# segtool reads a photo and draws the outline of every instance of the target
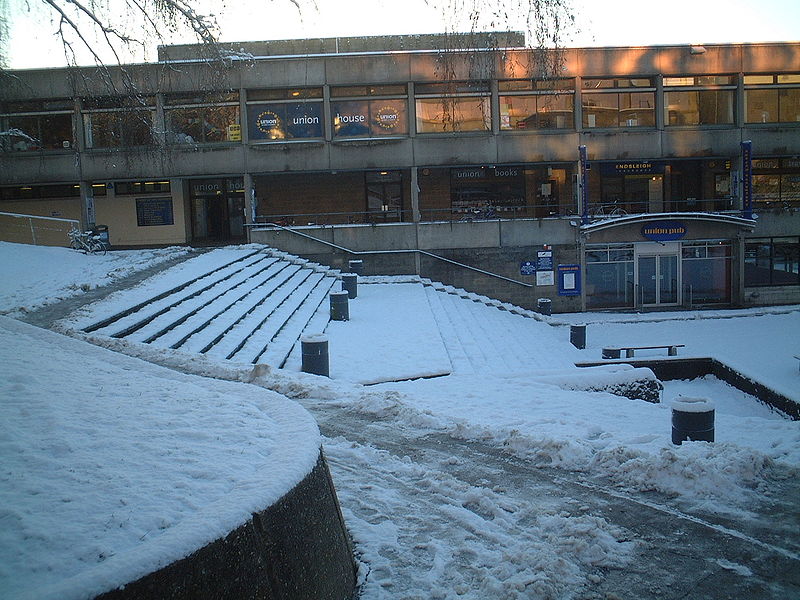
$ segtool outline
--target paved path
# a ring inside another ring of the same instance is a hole
[[[457,440],[439,433],[419,434],[398,419],[374,419],[322,403],[301,400],[314,413],[326,438],[325,450],[343,507],[349,520],[391,524],[398,543],[385,545],[369,558],[374,569],[364,598],[426,598],[417,591],[428,589],[435,598],[436,589],[456,590],[459,598],[556,598],[656,600],[685,599],[800,599],[800,482],[795,478],[776,479],[767,504],[741,522],[714,515],[687,514],[675,502],[658,494],[624,493],[587,474],[539,467],[504,454],[495,447]],[[600,530],[616,530],[617,543],[634,542],[625,564],[592,564],[591,544],[611,544],[590,529],[595,522]],[[575,530],[586,544],[551,539],[541,516],[558,520],[559,535]],[[548,564],[550,551],[573,563],[577,571],[559,581],[553,577],[564,573],[563,565]],[[486,557],[495,557],[496,563],[487,565]]]

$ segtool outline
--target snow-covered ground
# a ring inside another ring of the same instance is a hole
[[[796,479],[800,465],[800,425],[714,378],[688,382],[666,382],[662,404],[638,402],[608,394],[565,390],[576,360],[598,360],[602,346],[658,340],[685,344],[681,356],[714,356],[800,403],[800,376],[794,356],[800,349],[800,308],[647,315],[555,315],[552,322],[587,322],[588,349],[577,350],[568,343],[568,326],[555,327],[399,279],[359,285],[359,296],[350,303],[351,321],[330,323],[331,379],[298,373],[296,363],[252,381],[302,402],[332,434],[323,440],[345,516],[362,563],[362,598],[574,598],[599,577],[598,568],[622,568],[632,559],[635,543],[629,532],[592,513],[571,514],[504,491],[502,482],[487,489],[481,479],[468,484],[447,474],[469,460],[455,454],[434,464],[383,450],[381,445],[433,435],[484,444],[534,467],[581,473],[625,493],[655,492],[675,499],[681,510],[745,520],[762,509],[774,481]],[[10,400],[19,392],[46,397],[43,407],[64,401],[65,410],[49,417],[54,428],[60,418],[74,424],[68,390],[84,372],[76,356],[106,352],[100,362],[115,363],[114,355],[78,340],[53,341],[45,352],[35,341],[42,336],[5,320],[1,361],[8,387],[2,394]],[[80,289],[86,262],[96,259],[53,248],[40,278],[23,266],[39,260],[38,248],[0,245],[0,265],[13,258],[20,283],[7,275],[0,283],[0,312],[13,315]],[[95,343],[188,373],[235,380],[244,380],[251,367],[94,335]],[[716,443],[670,444],[670,400],[679,396],[707,397],[716,402]],[[124,373],[98,367],[90,385],[114,389],[115,406],[161,407],[152,397],[142,406],[140,387],[125,379],[152,368],[138,361]],[[222,249],[194,258],[170,270],[158,286],[219,265],[236,249]],[[15,495],[9,514],[31,514],[39,499],[25,496],[30,489],[3,470],[1,493]],[[32,410],[27,420],[0,423],[4,454],[25,441],[26,431],[42,422]],[[69,455],[61,445],[44,446],[25,468],[50,468]],[[109,297],[110,306],[133,305],[155,291],[153,282]],[[112,268],[136,269],[152,260],[144,251],[116,255]],[[15,553],[26,537],[2,536],[0,558]],[[31,371],[62,363],[51,386]],[[0,571],[0,590],[16,581],[14,568]],[[208,399],[200,423],[218,409],[219,399]],[[60,325],[62,329],[97,314],[91,309]],[[363,439],[365,422],[377,433],[374,442]],[[108,510],[94,518],[113,522],[118,513]],[[53,559],[41,545],[31,546],[47,562]],[[21,411],[19,405],[4,400],[3,411]],[[189,424],[182,442],[193,449]],[[98,438],[91,448],[99,456],[104,444]],[[156,493],[169,513],[172,500]],[[447,376],[398,382],[449,372]],[[65,495],[56,484],[52,498]],[[102,268],[90,279],[102,280]]]

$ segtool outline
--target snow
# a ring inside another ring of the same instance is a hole
[[[117,251],[103,255],[87,255],[73,249],[18,244],[0,241],[0,314],[20,314],[110,283],[117,279],[188,252],[186,248],[173,247],[153,250]]]
[[[329,342],[331,379],[300,373],[296,354],[284,370],[233,362],[78,330],[241,257],[261,250],[252,245],[211,251],[165,270],[135,288],[115,292],[75,313],[57,327],[72,338],[0,317],[2,416],[0,423],[1,485],[0,596],[86,597],[187,553],[244,520],[311,469],[320,442],[317,427],[292,398],[330,424],[358,429],[364,418],[384,437],[438,435],[484,444],[544,468],[589,474],[630,493],[655,491],[677,499],[684,511],[704,511],[744,519],[776,477],[795,477],[800,463],[800,424],[713,377],[665,383],[660,405],[631,400],[603,392],[581,391],[575,382],[642,377],[641,369],[608,365],[594,369],[574,367],[576,362],[599,360],[601,347],[667,341],[686,344],[680,356],[713,356],[800,403],[800,376],[797,367],[800,307],[629,315],[591,313],[528,319],[487,305],[474,295],[466,299],[442,286],[426,286],[413,277],[360,278],[358,297],[350,301],[350,322],[314,322]],[[489,488],[450,477],[449,470],[468,468],[457,455],[443,457],[437,466],[398,456],[345,434],[322,439],[361,566],[362,599],[383,598],[393,584],[406,598],[573,597],[599,567],[623,568],[631,559],[634,543],[616,526],[590,513],[564,514],[525,498],[506,496],[500,485]],[[68,295],[80,281],[107,281],[102,268],[86,276],[87,257],[62,251],[42,260],[41,248],[1,244],[0,255],[5,275],[0,293],[0,312],[13,315]],[[716,443],[670,444],[671,402],[683,398],[707,398],[715,404]],[[135,270],[153,262],[152,250],[116,254],[105,268]],[[578,351],[569,343],[569,323],[587,323],[587,349]],[[410,554],[418,567],[403,571],[390,557]],[[719,558],[718,566],[743,575],[750,567]]]

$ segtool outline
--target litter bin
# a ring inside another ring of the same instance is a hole
[[[714,428],[715,412],[713,403],[705,398],[680,397],[672,402],[672,444],[681,445],[683,441],[701,441],[714,442]]]
[[[576,348],[581,349],[586,349],[586,324],[577,324],[575,325],[571,325],[570,330],[570,341]]]
[[[363,271],[363,260],[350,260],[348,264],[349,264],[349,271],[358,275],[361,275]]]
[[[99,241],[104,245],[106,249],[110,249],[110,242],[108,226],[96,224],[89,230],[91,234],[98,236]]]
[[[552,314],[552,301],[548,298],[539,298],[537,301],[537,308],[539,313],[544,315],[548,315],[548,316]]]
[[[310,335],[301,337],[302,364],[301,368],[302,372],[325,376],[329,376],[329,361],[328,338],[324,335],[319,334],[317,335]]]
[[[336,321],[349,321],[349,293],[346,291],[340,291],[338,292],[332,292],[329,294],[330,304],[330,319]]]

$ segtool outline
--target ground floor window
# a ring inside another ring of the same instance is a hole
[[[682,279],[685,293],[689,296],[684,301],[695,304],[729,303],[731,298],[731,262],[732,258],[731,245],[728,241],[710,241],[684,244],[682,250]]]
[[[633,307],[635,299],[634,270],[634,249],[632,244],[587,247],[586,254],[586,293],[587,309],[593,309]]]
[[[767,286],[800,285],[800,237],[784,237],[780,238],[758,238],[745,240],[745,286]]]

